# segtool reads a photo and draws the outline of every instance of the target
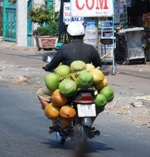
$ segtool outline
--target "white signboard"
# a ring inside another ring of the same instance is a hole
[[[60,10],[60,1],[59,0],[55,0],[55,4],[54,2],[55,8],[55,12],[59,12]]]
[[[72,21],[79,21],[84,22],[84,18],[80,16],[78,17],[72,17],[70,9],[70,3],[69,2],[65,2],[64,5],[63,18],[63,22],[67,25]]]
[[[66,3],[68,2],[64,3],[64,6],[63,11],[64,9],[63,14],[63,21],[65,24],[69,24],[71,22],[71,18],[70,7],[70,3]]]
[[[86,17],[97,17],[108,16],[112,16],[114,13],[113,4],[113,0],[71,0],[71,12],[72,16],[76,16],[77,17],[81,16]]]

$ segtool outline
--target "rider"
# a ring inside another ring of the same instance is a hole
[[[101,67],[102,64],[101,61],[100,57],[97,50],[91,45],[83,43],[83,38],[85,34],[84,29],[84,27],[81,22],[74,21],[70,23],[67,28],[67,32],[69,36],[69,38],[71,42],[67,44],[62,45],[58,51],[56,53],[54,57],[51,61],[51,62],[44,66],[45,71],[49,71],[50,72],[57,67],[60,63],[61,62],[63,62],[63,64],[70,66],[71,63],[76,60],[81,60],[85,62],[86,63],[91,63],[96,67]],[[40,88],[37,92],[37,95],[43,107],[43,108],[50,103],[51,99],[50,92],[45,86],[44,88]],[[56,120],[52,120],[54,126],[57,122]]]

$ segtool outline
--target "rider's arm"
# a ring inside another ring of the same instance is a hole
[[[101,67],[102,66],[102,62],[100,58],[100,56],[97,50],[94,48],[92,55],[92,62],[95,67]]]
[[[62,60],[62,54],[61,50],[58,50],[55,55],[54,58],[49,62],[51,63],[48,63],[45,67],[45,71],[51,71],[57,67],[60,63]]]

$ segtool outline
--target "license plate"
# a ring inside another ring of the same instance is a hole
[[[79,104],[77,105],[78,115],[80,117],[95,117],[96,115],[96,111],[95,104],[86,104],[82,105],[84,104]]]

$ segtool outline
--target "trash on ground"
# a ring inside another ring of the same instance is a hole
[[[141,100],[139,99],[143,100],[147,100],[150,101],[150,95],[145,95],[147,96],[141,96],[133,97],[133,98]]]

